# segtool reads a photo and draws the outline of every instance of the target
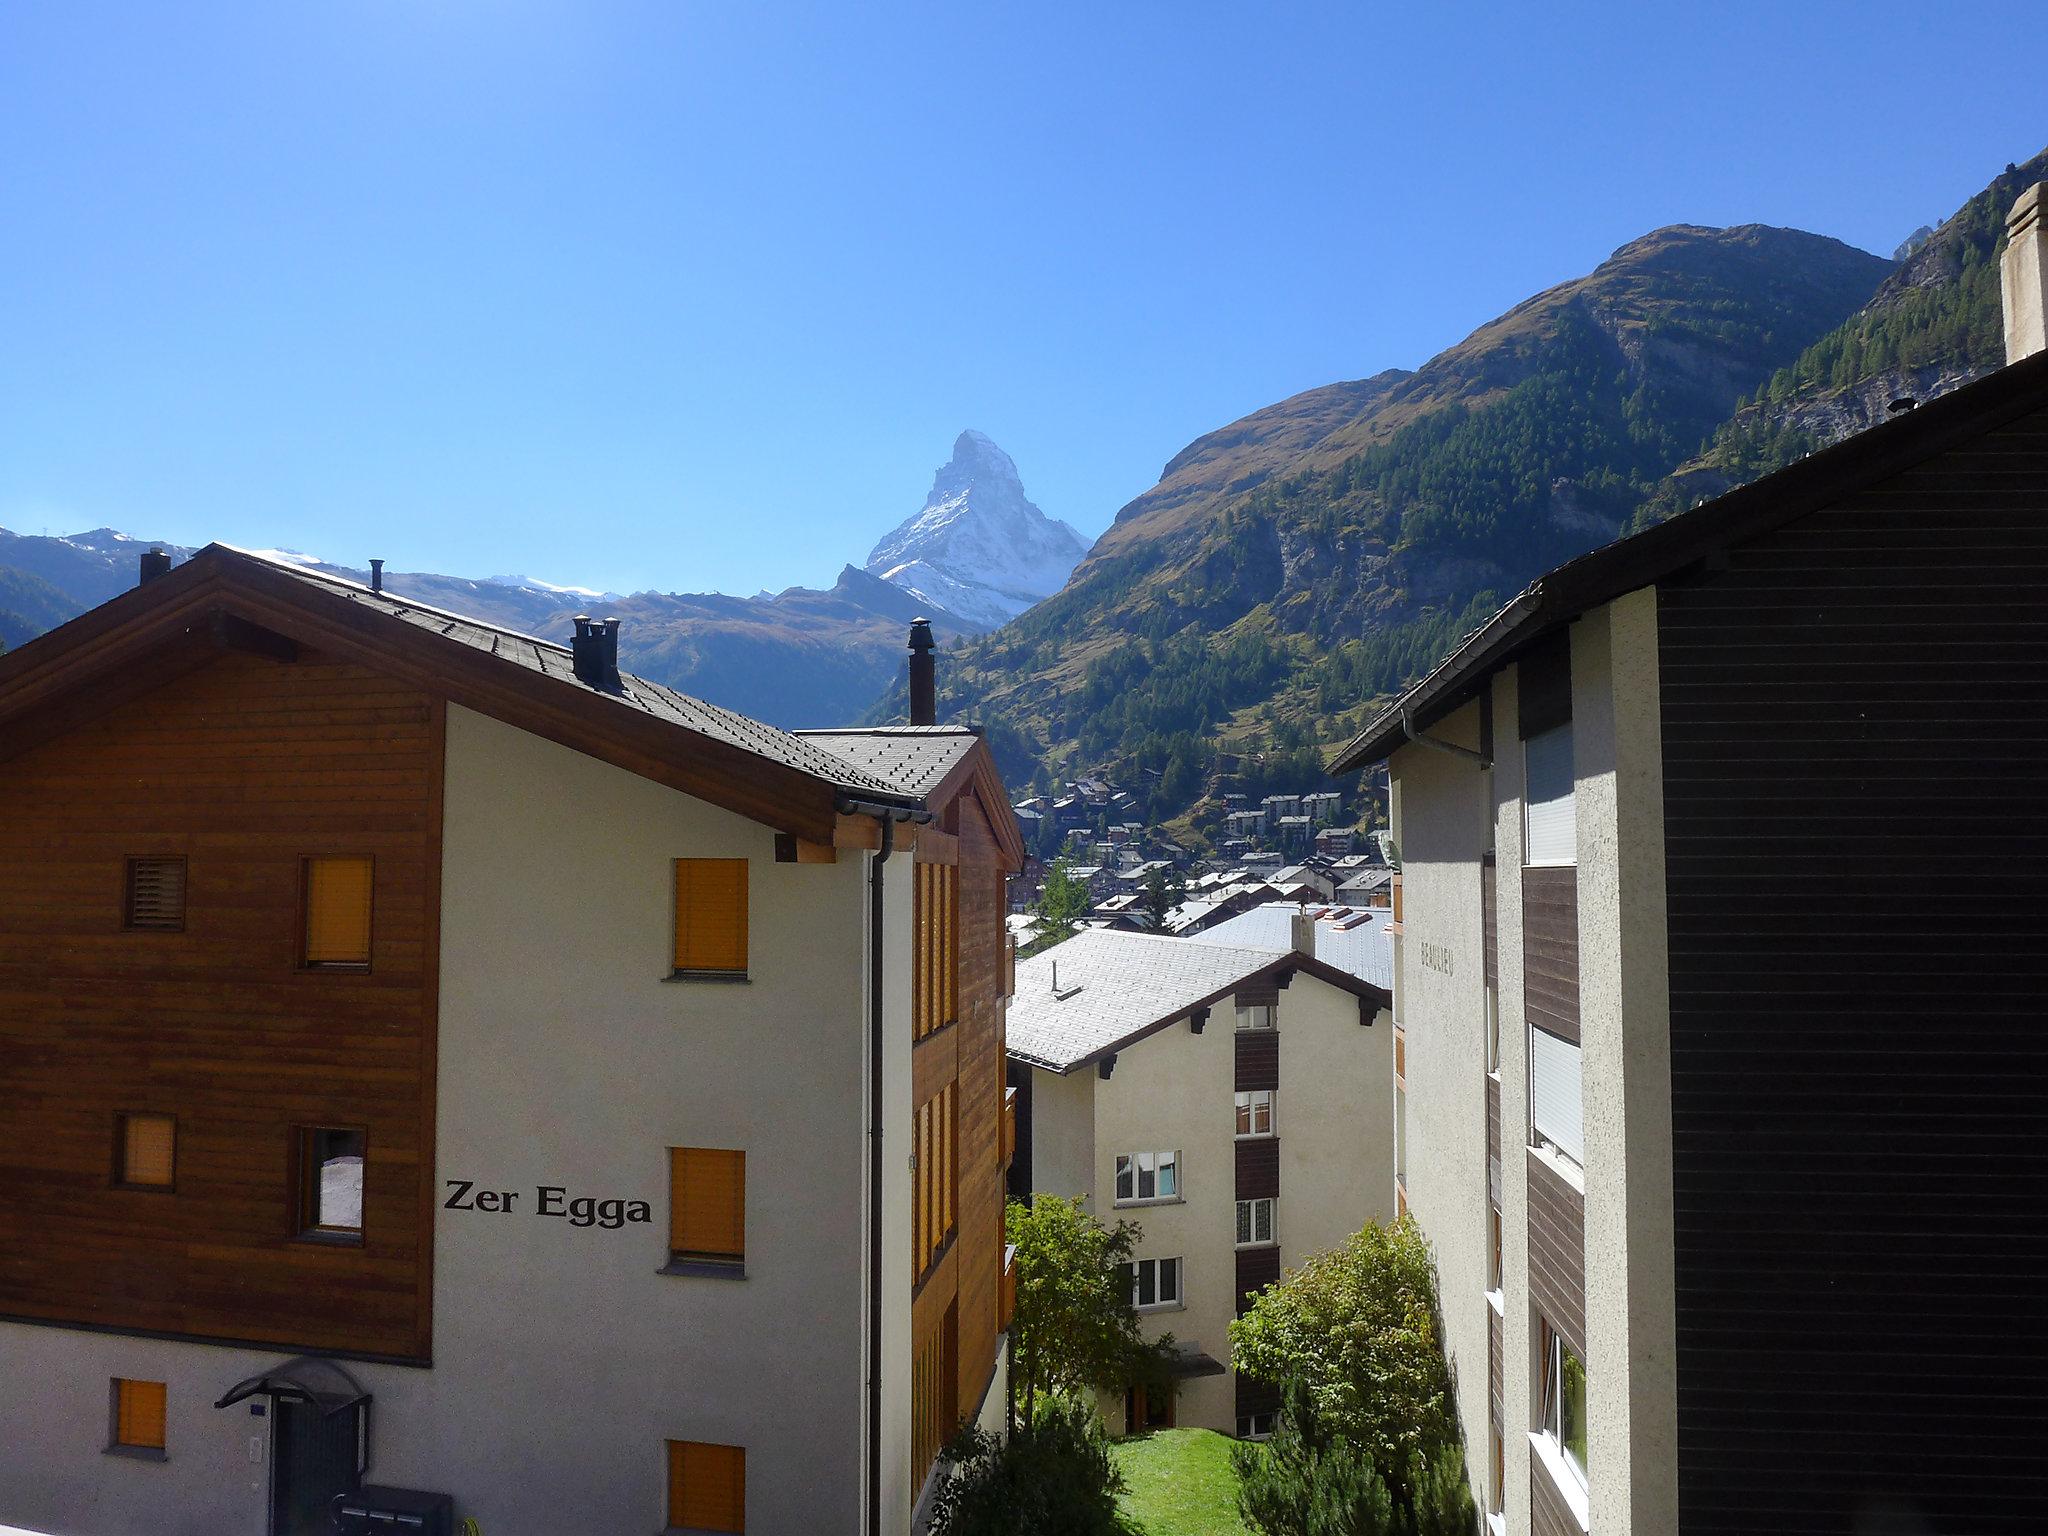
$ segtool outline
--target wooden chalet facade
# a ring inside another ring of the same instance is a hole
[[[1023,849],[988,749],[971,731],[935,727],[787,734],[616,671],[616,625],[579,623],[570,646],[514,634],[217,545],[0,660],[0,1380],[0,1520],[83,1535],[180,1529],[321,1531],[334,1493],[390,1486],[442,1493],[489,1529],[906,1530],[938,1437],[1002,1404],[1004,881]]]

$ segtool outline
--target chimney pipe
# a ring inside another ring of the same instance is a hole
[[[936,724],[935,644],[929,620],[920,616],[912,621],[909,639],[909,681],[910,725],[932,725]]]
[[[161,549],[153,547],[139,557],[139,585],[145,585],[170,573],[172,566],[171,557]]]
[[[373,593],[383,593],[383,572],[384,560],[380,558],[371,558],[369,562],[371,577],[370,588]]]
[[[1291,915],[1291,947],[1297,953],[1313,958],[1316,952],[1316,918],[1303,907]]]
[[[2008,214],[2007,243],[2002,259],[2001,276],[2006,357],[2008,365],[2048,349],[2048,227],[2044,227],[2044,199],[2048,199],[2048,182],[2034,184],[2019,195]]]
[[[577,679],[592,687],[615,692],[621,685],[617,667],[617,618],[609,618],[603,621],[593,621],[586,615],[579,614],[574,617],[575,631],[571,642],[573,671]]]

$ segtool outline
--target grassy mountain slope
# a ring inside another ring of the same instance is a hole
[[[998,631],[949,650],[940,676],[945,703],[991,722],[1011,773],[1027,776],[1032,759],[1110,765],[1148,793],[1156,817],[1194,811],[1198,831],[1214,826],[1207,791],[1319,777],[1314,744],[1341,736],[1353,711],[1425,665],[1481,613],[1546,566],[1615,537],[1647,495],[1706,440],[1738,402],[1866,302],[1892,264],[1821,236],[1753,226],[1718,231],[1681,225],[1634,240],[1589,275],[1531,298],[1417,370],[1305,393],[1200,440],[1170,463],[1159,485],[1126,507],[1062,592]]]
[[[1778,370],[1723,423],[1703,452],[1681,467],[1646,503],[1639,521],[1662,517],[1792,462],[1881,421],[1891,401],[1904,397],[1926,400],[1987,374],[2005,362],[1999,270],[2007,213],[2020,191],[2048,177],[2048,150],[2019,165],[2012,165],[1911,250],[1865,306]]]

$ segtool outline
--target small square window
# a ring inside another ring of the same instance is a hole
[[[1237,1225],[1237,1246],[1250,1246],[1267,1244],[1274,1241],[1275,1222],[1274,1215],[1275,1201],[1269,1197],[1236,1201]]]
[[[1269,1437],[1274,1431],[1276,1415],[1271,1411],[1237,1416],[1237,1434],[1240,1439],[1263,1439]]]
[[[742,1447],[672,1440],[667,1442],[667,1517],[669,1529],[697,1532],[738,1533],[745,1532],[745,1451]]]
[[[1236,1027],[1240,1030],[1271,1030],[1274,1026],[1274,1007],[1270,1003],[1236,1007]]]
[[[166,1448],[167,1389],[164,1382],[115,1378],[111,1384],[111,1406],[110,1449],[161,1452]]]
[[[127,859],[124,895],[124,927],[132,931],[180,932],[185,927],[186,861],[183,857],[149,857]]]
[[[176,1156],[176,1122],[173,1116],[151,1113],[127,1113],[117,1118],[115,1184],[123,1188],[169,1192],[175,1188]]]
[[[309,857],[303,863],[301,965],[309,969],[364,971],[370,967],[374,877],[373,860],[367,856]]]
[[[1274,1092],[1270,1090],[1238,1091],[1235,1095],[1235,1134],[1239,1137],[1260,1137],[1273,1135]]]
[[[298,1190],[297,1235],[304,1239],[348,1243],[362,1242],[366,1137],[360,1129],[305,1127],[297,1130]]]
[[[1178,1176],[1178,1151],[1142,1152],[1118,1156],[1116,1160],[1116,1200],[1121,1201],[1177,1200],[1181,1197]]]

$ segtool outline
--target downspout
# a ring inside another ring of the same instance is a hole
[[[883,1256],[882,1217],[885,1025],[884,1020],[884,869],[894,847],[894,828],[898,821],[930,822],[929,811],[847,799],[838,803],[841,813],[873,815],[879,825],[880,844],[869,864],[869,1041],[867,1204],[869,1213],[868,1271],[869,1299],[866,1396],[868,1457],[866,1530],[869,1536],[881,1536],[881,1374],[883,1347]]]

